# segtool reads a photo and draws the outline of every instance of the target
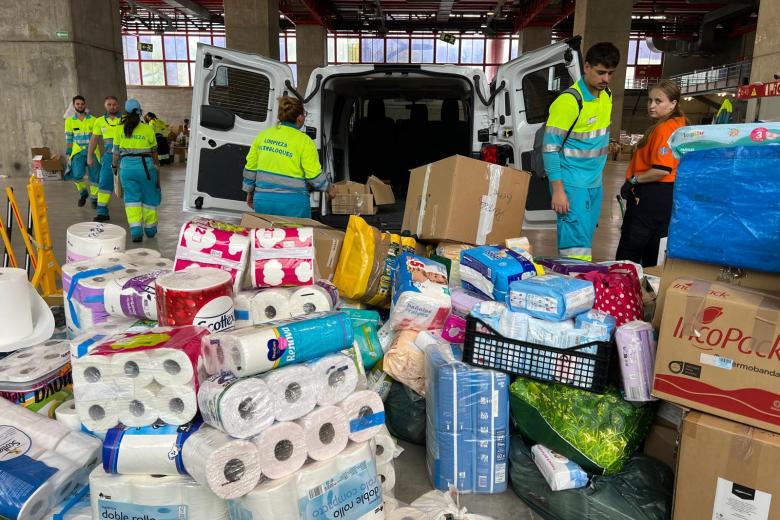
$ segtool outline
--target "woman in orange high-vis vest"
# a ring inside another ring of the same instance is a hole
[[[671,217],[674,182],[679,161],[673,156],[668,140],[674,131],[689,124],[680,107],[681,92],[679,86],[671,80],[663,80],[649,90],[648,114],[654,121],[640,141],[628,167],[625,183],[621,189],[621,195],[628,203],[623,223],[621,236],[616,255],[616,260],[631,260],[645,267],[656,266],[661,242],[667,235]]]

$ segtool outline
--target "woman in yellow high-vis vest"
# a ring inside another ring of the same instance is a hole
[[[327,191],[331,183],[322,171],[316,147],[312,139],[300,130],[306,120],[302,102],[296,98],[288,97],[279,97],[278,124],[259,133],[253,142],[246,159],[242,188],[247,194],[247,203],[255,212],[294,217],[311,217],[309,191]]]

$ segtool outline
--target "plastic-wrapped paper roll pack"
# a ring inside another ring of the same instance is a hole
[[[212,374],[229,370],[240,377],[263,373],[273,369],[314,359],[351,347],[353,342],[353,330],[349,317],[341,312],[331,312],[314,314],[268,324],[221,333],[213,334],[204,340],[203,352],[206,359],[204,366]]]
[[[161,325],[177,326],[188,325],[197,325],[205,327],[212,333],[230,330],[234,327],[235,319],[233,297],[233,283],[228,272],[212,268],[195,267],[182,271],[178,271],[160,276],[156,281],[158,319]]]
[[[81,431],[81,422],[76,407],[74,399],[71,399],[59,405],[55,411],[55,419],[60,423],[73,431]]]
[[[135,475],[116,475],[108,474],[101,468],[96,468],[89,476],[92,518],[97,519],[128,520],[134,519],[175,520],[228,520],[226,501],[214,495],[208,488],[188,477],[156,475],[147,476]]]
[[[276,421],[289,421],[297,419],[307,414],[313,410],[323,390],[323,378],[318,377],[307,365],[292,365],[267,372],[260,377],[267,385],[271,396],[273,396],[271,405]]]
[[[300,469],[307,459],[307,448],[305,431],[300,425],[293,422],[286,421],[275,423],[252,439],[257,449],[260,467],[263,475],[272,479],[277,479],[290,475]]]
[[[285,319],[291,317],[290,310],[290,298],[293,290],[284,288],[276,288],[258,291],[250,302],[250,314],[253,324],[257,325]]]
[[[336,456],[346,447],[349,441],[349,426],[346,416],[340,408],[331,405],[319,407],[296,422],[303,429],[308,456],[312,459],[318,461],[326,460]]]
[[[226,271],[230,274],[234,291],[238,293],[241,289],[249,256],[250,244],[250,229],[223,222],[198,217],[184,224],[180,233],[175,262],[175,270],[179,271],[193,267],[211,267]]]
[[[50,340],[39,345],[18,350],[6,357],[0,360],[0,397],[50,417],[54,417],[55,410],[64,402],[72,398],[72,385],[69,341]]]
[[[125,229],[117,225],[93,222],[82,222],[70,226],[66,233],[66,262],[70,263],[92,259],[100,255],[104,255],[108,253],[125,251],[126,235]]]
[[[111,279],[104,291],[104,304],[108,313],[115,316],[136,317],[144,319],[158,320],[157,308],[156,279],[170,271],[162,270],[133,275],[119,276]]]
[[[314,269],[315,263],[313,229],[308,226],[298,228],[262,228],[252,230],[251,266],[250,270],[252,285],[256,287],[274,287],[311,285],[314,281]]]
[[[385,421],[384,405],[379,394],[370,390],[361,390],[352,394],[338,404],[347,417],[349,421],[350,434],[349,435],[350,440],[354,442],[363,442],[369,440],[380,432]]]
[[[322,357],[307,364],[318,384],[317,385],[316,402],[321,406],[331,405],[342,401],[355,390],[358,380],[358,372],[354,362],[349,356],[339,353]]]
[[[228,372],[211,376],[201,384],[198,393],[198,403],[201,414],[206,423],[236,438],[248,438],[256,435],[274,423],[275,400],[267,384],[261,379],[257,377],[251,377],[240,379]]]

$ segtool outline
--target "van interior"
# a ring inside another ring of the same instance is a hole
[[[322,127],[323,159],[331,165],[335,180],[350,180],[364,183],[371,174],[390,183],[397,198],[405,199],[410,169],[456,154],[471,155],[473,105],[474,97],[471,84],[463,75],[427,74],[421,71],[391,72],[374,71],[361,75],[350,74],[329,76],[322,84]]]

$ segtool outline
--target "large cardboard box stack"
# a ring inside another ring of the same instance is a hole
[[[377,212],[378,206],[391,204],[395,203],[395,198],[391,187],[375,176],[371,176],[366,184],[349,181],[341,181],[333,184],[335,193],[331,201],[331,210],[333,214],[373,215]]]
[[[676,479],[673,520],[780,520],[780,479],[777,472],[780,467],[780,436],[772,433],[717,417],[693,411],[685,417],[682,430]]]
[[[412,170],[404,212],[403,227],[422,240],[439,241],[448,241],[479,245],[504,243],[505,240],[521,236],[526,202],[530,180],[529,173],[461,156],[453,156]]]
[[[62,157],[58,154],[52,154],[48,147],[31,147],[32,163],[32,169],[35,176],[44,180],[62,180],[64,170]]]
[[[254,228],[279,227],[313,227],[313,232],[318,277],[322,279],[332,280],[336,269],[345,235],[344,232],[327,226],[321,222],[310,219],[251,213],[244,213],[240,224],[245,227]]]

